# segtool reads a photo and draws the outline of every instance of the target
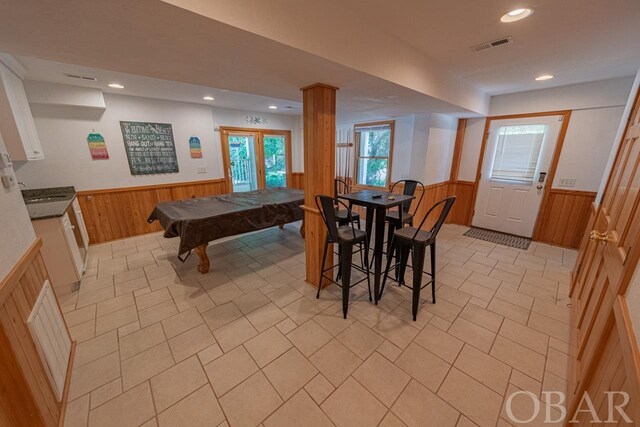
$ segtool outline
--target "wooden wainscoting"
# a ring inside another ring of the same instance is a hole
[[[424,216],[433,205],[447,197],[455,195],[457,199],[445,223],[468,225],[470,221],[473,208],[471,205],[471,200],[473,196],[474,183],[465,181],[445,181],[443,182],[427,185],[424,190],[424,195],[416,216],[417,222],[413,222],[417,226]],[[439,212],[434,212],[431,219],[426,222],[424,228],[430,228],[437,219]],[[420,190],[416,194],[416,202],[420,197]],[[402,191],[401,185],[399,190]]]
[[[304,172],[293,172],[292,174],[292,178],[291,187],[293,188],[300,189],[304,190]]]
[[[533,240],[565,247],[578,248],[584,236],[591,207],[597,193],[582,191],[558,189],[551,189],[546,209],[540,212],[536,229]],[[457,199],[447,219],[447,223],[470,226],[473,216],[473,197],[475,189],[475,182],[469,181],[445,181],[440,183],[432,184],[425,186],[425,194],[420,208],[417,215],[418,223],[423,217],[429,208],[439,201],[451,195],[455,195]],[[304,172],[293,172],[292,187],[303,189]],[[352,191],[364,190],[364,187],[353,186]],[[402,192],[402,186],[398,186],[397,191]],[[419,192],[416,196],[416,200],[420,197]],[[432,224],[426,224],[427,228]]]
[[[49,278],[40,253],[41,240],[37,239],[29,248],[7,276],[0,284],[0,426],[57,426],[64,410],[63,406],[68,390],[71,369],[68,370],[63,402],[58,402],[27,325],[28,318],[44,283]]]
[[[414,226],[418,226],[431,207],[438,202],[451,195],[453,195],[450,188],[449,181],[444,181],[444,182],[427,185],[424,188],[424,194],[418,186],[415,196],[416,196],[412,204],[411,211],[413,212],[415,208],[415,204],[419,201],[422,195],[422,199],[415,215]],[[423,229],[429,229],[434,224],[437,219],[440,211],[431,213],[431,218],[424,224]],[[403,190],[403,185],[399,184],[394,191],[401,194]],[[357,189],[352,190],[357,192]]]
[[[223,178],[213,180],[146,186],[120,188],[78,192],[78,200],[80,204],[91,244],[101,243],[162,230],[158,222],[148,224],[147,219],[157,203],[161,202],[208,196],[226,193],[226,182]]]
[[[591,210],[592,204],[595,200],[597,193],[592,192],[557,189],[551,189],[549,193],[549,199],[544,209],[540,211],[536,229],[534,233],[533,240],[566,247],[579,248],[585,232]]]
[[[450,181],[448,193],[457,197],[452,209],[446,222],[449,223],[464,225],[470,225],[474,208],[472,203],[475,186],[475,183],[471,181]]]

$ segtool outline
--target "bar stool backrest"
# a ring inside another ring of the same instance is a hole
[[[437,203],[431,207],[421,222],[416,231],[412,239],[415,239],[419,232],[430,215],[433,212],[440,206],[444,204],[437,221],[436,222],[429,231],[431,232],[432,238],[436,237],[451,209],[456,199],[456,196],[451,196]]]
[[[403,195],[415,196],[416,191],[419,186],[421,190],[419,198],[415,206],[414,212],[418,212],[417,211],[422,201],[424,194],[424,185],[420,181],[412,180],[402,180],[394,183],[391,189],[393,193],[397,185],[403,185]],[[402,204],[403,213],[409,213],[412,204],[412,200],[408,200]]]
[[[331,241],[336,242],[341,241],[338,231],[336,213],[335,207],[342,205],[347,212],[347,223],[351,224],[354,238],[355,238],[355,232],[353,224],[351,212],[346,204],[333,197],[325,195],[315,195],[315,202],[325,225]]]
[[[334,196],[337,201],[337,197],[343,194],[349,194],[350,192],[350,187],[347,181],[341,178],[335,178],[334,181]],[[337,202],[335,205],[338,206]]]

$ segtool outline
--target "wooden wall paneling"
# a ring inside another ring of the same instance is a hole
[[[416,211],[416,205],[421,195],[422,190],[419,187],[416,192],[416,199],[412,202],[411,211],[415,213],[414,226],[418,226],[431,207],[451,194],[448,181],[438,183],[425,185],[424,191],[420,204]],[[424,223],[423,228],[428,229],[434,224],[438,217],[439,213],[435,211],[431,213],[431,218]],[[398,193],[402,193],[403,189],[403,185],[397,185],[395,191]]]
[[[56,401],[55,395],[50,383],[46,372],[26,324],[26,318],[23,318],[13,297],[5,301],[2,313],[0,313],[0,323],[10,339],[10,346],[20,367],[23,376],[29,385],[34,399],[45,425],[54,425],[60,416],[59,405]]]
[[[463,225],[470,225],[473,214],[473,205],[472,203],[475,186],[475,182],[465,181],[453,181],[449,183],[449,195],[456,195],[456,200],[448,217],[446,222],[449,223]]]
[[[440,183],[430,184],[425,186],[424,195],[420,206],[416,214],[416,220],[413,224],[417,226],[429,209],[438,202],[450,196],[455,195],[457,199],[445,223],[467,225],[471,214],[470,209],[474,183],[466,181],[457,181],[455,182],[445,181]],[[420,197],[420,189],[418,188],[415,199],[410,210],[414,211],[415,205]],[[424,226],[427,230],[432,225],[434,220],[429,220]],[[397,185],[395,191],[401,193],[403,190],[403,185]],[[433,212],[433,217],[437,219],[439,212]]]
[[[41,242],[38,238],[28,249],[0,285],[0,401],[0,425],[54,426],[58,424],[62,409],[62,403],[57,401],[54,391],[50,384],[46,369],[40,357],[27,325],[27,321],[44,282],[48,277],[40,252]]]
[[[157,222],[149,224],[147,218],[157,203],[162,202],[222,194],[226,193],[226,181],[222,179],[160,185],[99,190],[78,191],[78,198],[91,244],[101,243],[162,230]]]
[[[0,380],[1,384],[0,393],[4,394],[2,406],[6,413],[0,415],[0,421],[4,418],[28,418],[31,422],[23,425],[39,425],[52,426],[57,425],[62,405],[57,401],[46,372],[26,323],[47,275],[40,254],[42,243],[38,238],[24,254],[0,285],[0,346],[3,347]],[[10,393],[3,393],[7,389]]]
[[[45,425],[43,421],[36,403],[31,394],[30,387],[22,373],[15,356],[11,348],[11,342],[5,333],[4,328],[0,328],[0,366],[2,366],[2,377],[1,381],[11,384],[11,388],[5,387],[0,387],[0,425],[5,426],[40,426]]]
[[[591,192],[556,189],[551,189],[547,203],[539,213],[537,232],[534,236],[534,240],[565,247],[579,248],[584,236],[590,216],[592,205],[595,200],[597,193]]]
[[[304,172],[293,172],[292,175],[292,180],[291,187],[293,188],[300,189],[304,190]]]

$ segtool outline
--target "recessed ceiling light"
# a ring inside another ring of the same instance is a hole
[[[267,108],[275,110],[276,109],[278,109],[278,107],[274,105],[271,105]]]
[[[109,87],[119,89],[123,89],[124,87],[123,85],[116,83],[112,83],[108,84]]]
[[[548,75],[548,74],[546,75],[542,75],[535,78],[536,81],[543,81],[552,79],[555,77],[552,75]]]
[[[502,23],[508,23],[518,21],[528,17],[533,14],[533,9],[527,8],[520,8],[511,11],[503,15],[500,19]]]
[[[203,100],[211,101],[214,100],[214,97],[210,96],[205,96],[204,95]]]

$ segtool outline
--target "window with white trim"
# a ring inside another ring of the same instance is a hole
[[[393,122],[380,122],[382,123],[361,124],[355,125],[356,155],[356,184],[360,185],[378,187],[384,187],[388,186],[390,177],[391,156],[393,144]]]
[[[534,178],[541,152],[542,146],[547,129],[547,125],[543,124],[535,124],[533,125],[519,125],[503,126],[498,129],[497,142],[491,173],[491,180],[511,181],[531,184]]]

